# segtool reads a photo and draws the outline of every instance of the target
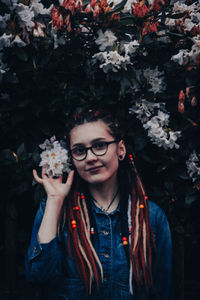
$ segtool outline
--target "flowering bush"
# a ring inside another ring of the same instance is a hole
[[[17,215],[14,211],[23,212],[23,221],[25,215],[32,217],[32,202],[38,203],[44,194],[41,186],[32,181],[32,169],[39,165],[44,166],[51,176],[60,175],[67,167],[67,152],[54,140],[49,141],[40,157],[37,146],[54,134],[59,141],[65,138],[65,124],[70,113],[83,107],[92,106],[97,104],[114,112],[122,122],[127,136],[126,142],[133,148],[137,167],[141,174],[150,198],[159,203],[167,213],[173,233],[186,238],[189,249],[185,251],[186,260],[191,268],[196,268],[196,261],[192,266],[193,246],[199,242],[198,230],[199,226],[200,154],[200,107],[199,103],[200,87],[200,9],[199,0],[122,0],[0,0],[0,126],[1,130],[0,169],[0,176],[2,184],[2,197],[0,209],[6,207],[6,212],[11,214],[12,225]],[[183,257],[181,246],[176,257]],[[16,239],[9,233],[13,244]],[[181,287],[178,278],[176,286]],[[175,274],[183,274],[179,269]],[[53,159],[46,160],[46,155]],[[4,220],[4,212],[0,220]],[[7,269],[13,271],[13,266]]]
[[[154,0],[124,0],[120,2],[116,0],[60,0],[55,1],[43,0],[2,0],[0,6],[0,70],[1,108],[0,117],[2,149],[0,162],[3,176],[7,175],[11,186],[13,178],[18,181],[17,187],[10,189],[11,196],[21,194],[30,189],[31,175],[30,169],[39,164],[40,157],[37,148],[41,141],[54,134],[61,140],[65,135],[65,123],[69,114],[80,107],[98,104],[114,111],[125,125],[127,141],[133,147],[138,165],[150,196],[170,211],[171,206],[175,210],[170,216],[172,222],[180,228],[179,220],[184,223],[185,217],[178,218],[180,207],[184,208],[191,204],[197,205],[200,176],[198,163],[200,150],[199,132],[200,56],[200,7],[198,1]],[[58,168],[60,173],[64,157]],[[35,186],[35,194],[39,193],[39,188]]]

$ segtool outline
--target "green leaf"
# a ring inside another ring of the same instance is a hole
[[[186,195],[185,199],[185,203],[188,205],[190,205],[197,200],[199,200],[199,195],[197,194],[188,194],[190,195]]]
[[[171,14],[167,14],[166,16],[167,18],[178,19],[183,17],[186,13],[187,12],[182,12],[184,13]]]
[[[0,153],[0,165],[2,166],[6,166],[14,164],[16,164],[16,160],[13,154],[13,151],[9,149],[3,149],[5,150],[1,150]]]
[[[124,7],[127,1],[128,0],[123,0],[113,8],[110,12],[106,13],[106,15],[108,15],[121,11]]]
[[[15,52],[15,53],[20,60],[24,62],[27,62],[28,61],[28,57],[27,53],[24,48],[20,48],[16,47]]]
[[[20,143],[20,145],[17,149],[17,155],[20,157],[25,151],[25,146],[23,142],[21,145]]]

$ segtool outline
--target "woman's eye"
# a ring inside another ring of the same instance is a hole
[[[85,148],[81,147],[83,148],[79,147],[81,148],[76,148],[72,150],[73,152],[73,154],[78,155],[84,154],[85,152]]]
[[[96,149],[101,149],[105,148],[106,143],[104,142],[100,142],[93,144],[93,148]]]

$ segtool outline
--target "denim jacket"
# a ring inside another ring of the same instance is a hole
[[[36,215],[29,249],[26,257],[25,266],[27,279],[34,283],[41,283],[44,288],[44,295],[41,299],[52,300],[103,300],[131,300],[140,299],[144,300],[157,299],[154,293],[151,290],[147,295],[145,287],[139,289],[134,285],[133,296],[129,291],[129,268],[126,255],[122,241],[120,221],[119,215],[120,209],[120,204],[114,212],[107,214],[94,204],[92,206],[93,212],[97,227],[98,235],[95,231],[94,238],[94,246],[102,265],[104,274],[104,279],[99,289],[93,284],[91,296],[87,296],[84,284],[80,278],[73,258],[68,255],[67,236],[67,230],[66,226],[59,236],[55,238],[47,244],[41,244],[38,240],[38,231],[42,220],[46,202],[43,200]],[[162,209],[153,202],[149,201],[149,211],[150,223],[153,231],[157,249],[153,254],[152,268],[153,278],[155,288],[161,300],[172,300],[172,247],[170,230],[167,219]]]

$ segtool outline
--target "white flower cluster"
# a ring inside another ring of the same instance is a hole
[[[164,81],[164,71],[160,72],[158,69],[158,67],[157,65],[155,69],[146,68],[143,73],[147,81],[147,83],[151,85],[151,88],[149,90],[154,92],[154,94],[162,92],[165,90],[166,90],[166,85]]]
[[[197,56],[200,54],[200,35],[198,34],[193,35],[191,32],[194,28],[197,33],[200,29],[200,20],[199,1],[197,1],[190,5],[187,5],[179,1],[174,3],[173,11],[176,13],[180,13],[184,12],[185,14],[186,15],[177,22],[175,19],[166,19],[166,24],[170,27],[175,27],[181,32],[179,33],[187,32],[191,34],[191,39],[194,43],[190,52],[188,49],[183,49],[179,50],[178,54],[174,55],[171,59],[181,65],[185,65],[188,63],[196,63]]]
[[[134,113],[136,114],[138,119],[142,122],[144,128],[148,131],[148,135],[150,138],[153,144],[155,144],[159,147],[163,147],[165,150],[174,148],[178,149],[180,146],[176,143],[177,139],[181,136],[181,132],[179,131],[174,132],[168,127],[169,123],[169,113],[167,113],[165,107],[165,103],[151,103],[144,99],[139,102],[137,102],[135,106],[129,109],[129,113],[133,114]],[[157,110],[157,115],[156,113]]]
[[[111,30],[107,30],[103,33],[102,29],[98,30],[97,35],[98,33],[98,37],[95,41],[96,44],[99,45],[99,50],[102,51],[107,50],[105,49],[109,47],[113,47],[114,42],[117,40],[117,39]]]
[[[0,32],[3,32],[0,36],[0,81],[2,79],[1,74],[5,73],[8,70],[3,62],[3,56],[1,51],[8,47],[12,47],[16,45],[19,47],[25,47],[29,42],[29,34],[32,32],[34,36],[45,36],[42,28],[46,27],[44,25],[37,22],[34,20],[40,15],[50,15],[51,5],[47,10],[43,5],[40,0],[31,0],[28,5],[23,4],[18,0],[1,0],[8,8],[11,14],[0,15]],[[16,17],[23,34],[8,34],[9,30],[8,29],[8,22],[12,13],[16,16]]]
[[[70,170],[68,160],[68,151],[62,147],[60,143],[54,139],[56,138],[54,136],[50,141],[46,139],[43,144],[39,145],[39,147],[43,150],[45,150],[40,154],[41,160],[39,166],[43,167],[46,174],[51,177],[54,176],[59,176],[63,174],[63,172],[69,172]]]
[[[123,69],[127,70],[127,65],[131,65],[130,58],[128,55],[124,56],[120,55],[117,51],[110,51],[108,52],[100,52],[94,55],[93,54],[92,61],[94,65],[97,62],[95,61],[100,61],[101,63],[99,67],[102,68],[105,73],[106,73],[110,70],[114,71],[112,72],[118,72],[121,68],[125,68]]]
[[[119,51],[115,50],[111,51],[112,49],[116,49],[116,47],[115,43],[117,42],[117,38],[111,30],[107,30],[104,32],[100,30],[97,32],[98,36],[95,42],[99,47],[100,52],[96,54],[92,57],[92,63],[95,64],[97,60],[98,61],[102,62],[101,63],[99,67],[102,68],[105,73],[107,73],[110,69],[114,72],[118,72],[121,68],[127,70],[127,65],[131,65],[132,64],[130,59],[132,54],[135,53],[136,50],[139,46],[139,42],[136,40],[129,42],[122,43],[119,47],[121,51]],[[119,53],[120,52],[124,53],[124,55],[119,54]]]
[[[189,175],[192,179],[193,183],[194,182],[199,179],[200,179],[200,155],[197,155],[196,151],[194,149],[193,151],[190,155],[188,160],[186,161],[187,169]]]
[[[200,54],[200,41],[199,39],[199,44],[194,44],[191,49],[191,51],[187,50],[188,49],[183,49],[179,50],[178,54],[174,55],[173,55],[171,59],[175,62],[176,62],[180,65],[185,65],[189,63],[195,63],[196,61],[197,56]]]

